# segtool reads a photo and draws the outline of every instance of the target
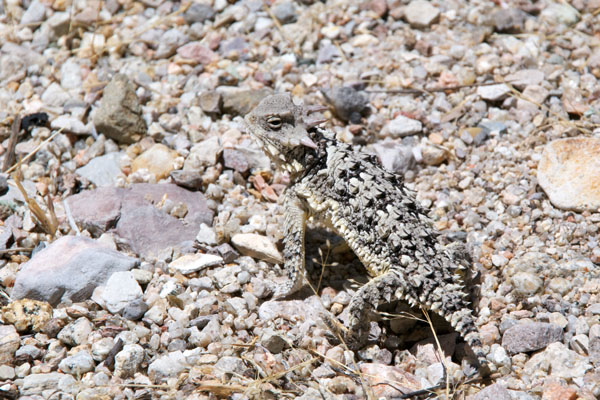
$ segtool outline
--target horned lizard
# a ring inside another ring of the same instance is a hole
[[[250,133],[277,166],[289,172],[290,182],[283,195],[284,219],[284,266],[288,280],[275,289],[274,298],[284,297],[297,291],[302,285],[305,262],[304,238],[306,221],[311,216],[325,223],[345,240],[367,269],[372,279],[358,290],[349,303],[349,326],[345,337],[350,343],[363,344],[368,335],[370,325],[368,315],[380,304],[394,300],[405,300],[412,306],[417,305],[437,313],[449,321],[476,354],[481,374],[486,368],[485,357],[465,285],[461,276],[470,265],[468,257],[443,246],[424,209],[417,203],[413,194],[404,185],[401,177],[387,171],[380,166],[375,156],[354,150],[352,146],[335,140],[330,133],[317,127],[323,120],[315,116],[315,112],[325,110],[321,106],[305,107],[295,105],[288,93],[268,96],[245,117]]]

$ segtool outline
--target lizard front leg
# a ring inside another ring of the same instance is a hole
[[[275,287],[273,298],[282,298],[295,292],[301,288],[305,269],[305,252],[304,241],[306,221],[308,214],[300,198],[292,190],[288,189],[285,193],[283,203],[285,211],[284,226],[284,236],[283,240],[284,248],[284,267],[287,277],[287,281]]]

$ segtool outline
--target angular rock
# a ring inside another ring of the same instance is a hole
[[[297,20],[296,8],[293,2],[285,2],[277,5],[272,8],[272,11],[276,18],[283,24],[291,23]]]
[[[125,156],[120,152],[112,152],[92,159],[85,166],[81,167],[76,170],[77,173],[91,182],[97,187],[103,187],[107,186],[114,187],[117,181],[117,177],[122,174],[120,166],[121,159]]]
[[[67,357],[60,362],[59,367],[63,372],[76,376],[82,375],[94,369],[95,365],[94,361],[91,356],[87,351],[81,351]]]
[[[210,49],[204,45],[199,42],[191,42],[182,46],[177,49],[177,53],[181,58],[192,60],[200,64],[209,64],[214,61],[218,60],[218,55]]]
[[[537,85],[541,84],[544,80],[545,76],[543,71],[532,69],[528,69],[526,70],[520,70],[512,74],[507,75],[504,79],[507,83],[509,83],[517,89],[522,90],[527,86],[532,85]]]
[[[94,123],[98,132],[102,133],[120,143],[124,143],[129,144],[137,142],[146,134],[147,128],[144,120],[142,117],[142,111],[136,94],[134,85],[130,82],[127,76],[123,74],[116,74],[104,89],[103,95],[99,109],[95,112]]]
[[[543,352],[539,352],[532,356],[530,360],[526,362],[524,369],[524,373],[531,375],[541,370],[547,371],[550,376],[566,379],[571,379],[584,376],[585,373],[592,368],[591,364],[588,362],[588,358],[580,355],[573,351],[568,349],[562,342],[553,342]]]
[[[35,254],[33,258],[23,265],[17,275],[12,294],[12,299],[21,299],[26,298],[45,301],[55,306],[64,301],[79,302],[88,299],[96,287],[103,285],[113,272],[129,270],[139,263],[136,259],[124,255],[101,244],[94,240],[80,236],[65,236],[58,239],[43,250]]]
[[[213,19],[216,13],[214,9],[210,5],[198,3],[194,2],[186,11],[183,16],[187,24],[202,23],[208,20]]]
[[[387,140],[374,144],[373,147],[379,158],[383,167],[389,171],[404,174],[405,172],[414,168],[416,163],[412,146],[406,145],[392,141]]]
[[[274,243],[267,237],[261,235],[250,233],[245,234],[241,233],[233,236],[231,239],[232,244],[239,250],[241,254],[256,258],[275,264],[281,263],[283,262],[283,258]]]
[[[153,381],[158,383],[170,377],[175,377],[177,376],[188,367],[184,356],[181,351],[175,351],[161,357],[152,362],[148,367],[148,377]]]
[[[199,97],[199,104],[202,110],[206,113],[210,115],[215,115],[220,113],[222,104],[222,100],[221,96],[218,92],[214,91],[207,91],[201,93]]]
[[[178,155],[177,152],[162,144],[156,143],[133,160],[131,164],[132,171],[135,172],[141,169],[145,169],[152,174],[159,180],[166,178],[174,168],[174,162]]]
[[[368,106],[369,102],[369,98],[364,92],[358,91],[352,87],[334,87],[334,88],[322,90],[323,95],[331,105],[337,117],[344,121],[354,123],[360,123],[361,117],[368,115],[370,109]]]
[[[73,346],[77,346],[87,342],[89,334],[91,333],[93,327],[90,321],[86,317],[81,317],[75,321],[70,323],[61,330],[57,336],[60,341],[68,345]]]
[[[517,353],[534,351],[544,348],[554,342],[561,341],[563,337],[563,329],[559,326],[555,324],[536,322],[518,324],[511,327],[504,332],[502,339],[502,346],[509,352],[513,354]]]
[[[234,149],[227,148],[223,150],[223,159],[225,168],[230,168],[242,174],[248,171],[249,167],[248,161],[246,159],[243,153]]]
[[[558,139],[546,145],[537,169],[537,177],[540,185],[545,191],[553,205],[559,208],[567,210],[582,211],[588,210],[594,212],[600,210],[600,159],[598,155],[600,151],[600,139],[594,138],[575,137],[575,138]]]
[[[492,17],[494,24],[496,32],[505,33],[519,33],[523,30],[526,18],[528,17],[528,14],[518,8],[509,8],[507,9],[501,9],[495,12]]]
[[[30,3],[28,8],[22,16],[20,22],[21,25],[34,24],[43,21],[45,17],[47,10],[46,6],[38,0],[34,0],[34,1]]]
[[[144,349],[139,344],[126,344],[123,348],[115,357],[115,375],[124,378],[133,377],[134,375],[139,369],[144,359]]]
[[[118,314],[130,303],[141,299],[143,294],[142,290],[138,283],[135,279],[131,271],[120,271],[112,274],[108,280],[102,294],[102,298],[108,310],[109,311],[114,314]]]

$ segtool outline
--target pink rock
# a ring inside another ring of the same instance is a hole
[[[214,61],[218,58],[217,54],[199,42],[191,42],[187,44],[178,48],[176,53],[180,56],[184,58],[193,60],[201,64],[208,64]]]

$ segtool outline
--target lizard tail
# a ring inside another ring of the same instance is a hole
[[[475,325],[474,318],[470,309],[466,308],[462,308],[451,314],[446,318],[457,332],[462,336],[477,358],[477,364],[476,366],[481,376],[486,378],[490,373],[489,366],[483,348],[480,335]]]

